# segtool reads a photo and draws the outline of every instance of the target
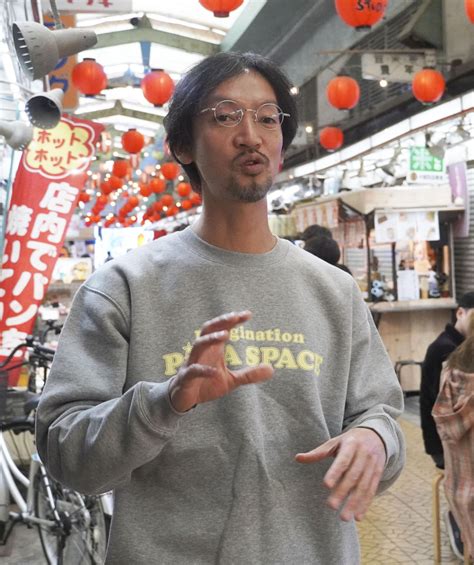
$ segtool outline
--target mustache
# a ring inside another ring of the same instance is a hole
[[[269,160],[268,157],[259,151],[255,149],[251,149],[253,150],[247,150],[243,151],[236,156],[233,161],[234,163],[238,163],[239,161],[243,160],[248,157],[256,156],[257,155],[263,160],[265,164],[269,164]]]

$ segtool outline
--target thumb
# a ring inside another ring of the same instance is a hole
[[[297,462],[306,464],[320,461],[328,457],[334,457],[338,451],[339,445],[339,437],[335,438],[332,438],[316,448],[308,452],[296,454],[295,459]]]

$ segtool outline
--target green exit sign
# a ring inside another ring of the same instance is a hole
[[[422,147],[414,147],[410,148],[410,170],[412,171],[440,173],[444,171],[444,161],[432,155],[426,147],[420,146]]]

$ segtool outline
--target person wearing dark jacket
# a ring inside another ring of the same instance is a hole
[[[428,348],[422,367],[422,376],[420,390],[420,410],[423,439],[426,453],[432,457],[437,467],[444,468],[443,448],[431,412],[440,389],[440,376],[443,363],[452,352],[463,342],[467,330],[469,317],[474,307],[474,290],[463,295],[459,301],[456,313],[456,324],[447,324],[444,330]]]

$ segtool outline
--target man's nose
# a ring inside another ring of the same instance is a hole
[[[262,144],[261,129],[255,118],[255,113],[252,111],[245,111],[239,124],[235,127],[236,131],[235,142],[237,146],[258,147]]]

